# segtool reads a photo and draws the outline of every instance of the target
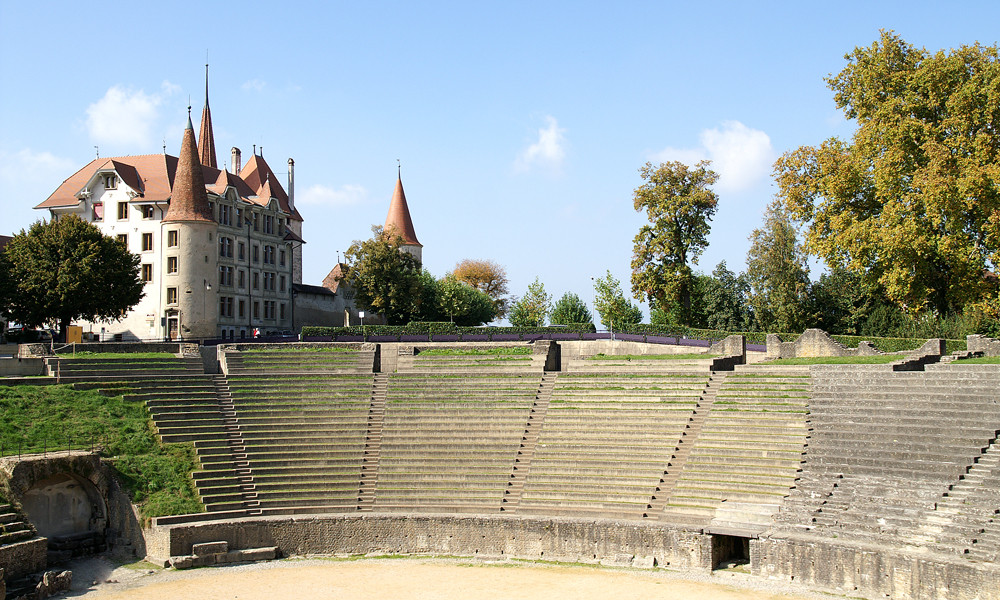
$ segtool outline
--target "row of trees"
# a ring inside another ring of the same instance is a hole
[[[649,300],[655,320],[728,329],[800,330],[806,326],[820,326],[835,332],[868,334],[902,332],[923,328],[994,331],[1000,318],[1000,284],[995,273],[1000,263],[1000,51],[996,46],[966,45],[954,51],[932,53],[908,44],[892,32],[883,32],[879,41],[846,55],[847,67],[827,81],[838,107],[858,126],[850,142],[836,138],[785,153],[773,166],[778,195],[765,213],[763,225],[752,233],[746,273],[737,276],[720,264],[710,277],[692,271],[705,247],[718,200],[710,187],[719,178],[705,161],[692,167],[676,162],[645,166],[640,170],[644,183],[634,191],[634,209],[646,212],[649,221],[635,237],[631,279],[633,296]],[[808,256],[824,261],[828,271],[815,281],[809,280]]]
[[[553,304],[551,295],[546,292],[543,284],[536,278],[534,282],[528,286],[527,292],[513,303],[509,316],[510,323],[515,326],[540,326],[550,323],[554,325],[563,324],[593,323],[593,315],[585,302],[575,293],[567,292]],[[619,281],[608,271],[605,276],[594,279],[594,305],[603,326],[608,329],[640,323],[643,317],[641,309],[625,298]]]

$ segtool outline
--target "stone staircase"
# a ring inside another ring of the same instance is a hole
[[[687,425],[670,459],[659,483],[643,517],[647,519],[651,517],[669,521],[675,519],[666,512],[667,503],[674,490],[677,481],[690,454],[694,441],[698,439],[704,422],[714,403],[722,382],[726,379],[727,373],[713,373],[694,412],[691,416]],[[688,514],[675,517],[684,520],[691,518]]]
[[[522,439],[504,495],[500,509],[501,512],[512,512],[516,511],[523,489],[525,480],[530,470],[531,461],[552,395],[558,373],[546,373],[542,378],[536,398],[531,410]]]
[[[12,544],[33,538],[36,534],[29,522],[10,504],[2,503],[0,506],[0,546]]]
[[[241,503],[248,515],[260,515],[260,504],[257,498],[253,475],[248,458],[235,407],[232,394],[227,378],[223,375],[213,376],[220,411],[222,415],[226,433],[226,440],[233,463],[233,467],[240,493],[242,497]]]
[[[376,375],[372,385],[371,403],[368,418],[363,460],[361,470],[358,499],[358,510],[369,512],[373,510],[375,499],[378,476],[379,459],[386,406],[388,381],[389,377],[387,373],[381,373]]]

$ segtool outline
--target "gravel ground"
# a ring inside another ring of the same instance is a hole
[[[186,598],[260,600],[284,598],[393,600],[454,599],[471,600],[479,598],[516,597],[520,600],[550,600],[554,599],[593,600],[611,598],[618,600],[829,600],[832,595],[812,592],[803,587],[755,578],[737,568],[711,572],[594,567],[590,566],[452,558],[372,558],[349,560],[342,558],[300,558],[242,565],[185,570],[161,569],[147,563],[118,566],[103,556],[77,561],[68,567],[73,571],[73,587],[67,598],[150,600]]]

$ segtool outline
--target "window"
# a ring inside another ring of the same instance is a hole
[[[271,215],[264,215],[263,220],[263,227],[264,233],[269,234],[274,234],[274,217]]]
[[[220,286],[225,286],[232,287],[233,283],[233,279],[234,267],[230,266],[219,266],[219,282]]]
[[[228,205],[220,204],[219,215],[219,223],[225,225],[232,226],[232,212],[233,208]]]
[[[284,235],[285,231],[285,221],[283,218],[279,218],[278,221],[278,235]]]
[[[219,239],[219,251],[220,257],[233,258],[233,239],[228,237],[220,236]]]
[[[241,227],[245,226],[244,217],[244,213],[243,209],[236,208],[236,219],[237,227]]]
[[[275,273],[265,272],[263,275],[264,284],[263,286],[265,290],[275,291]]]
[[[252,286],[254,290],[260,289],[259,288],[259,273],[255,271],[252,275]]]
[[[142,251],[153,251],[153,233],[142,233]]]
[[[208,206],[211,213],[212,211],[213,217],[216,213],[215,212],[215,203],[210,201],[209,203],[208,201]]]
[[[281,266],[285,266],[286,262],[286,258],[285,251],[280,249],[279,254],[279,265]]]
[[[279,291],[281,292],[285,292],[286,290],[286,279],[285,275],[281,275],[279,281]]]
[[[178,300],[177,289],[176,287],[167,287],[167,304],[177,304]]]
[[[264,301],[264,319],[269,319],[273,320],[275,318],[276,308],[276,301]]]
[[[127,249],[128,246],[128,235],[126,234],[118,234],[117,236],[117,240],[123,244]]]
[[[152,219],[154,216],[154,207],[151,205],[144,205],[140,207],[141,213],[143,219]]]
[[[239,242],[238,245],[238,259],[242,261],[243,260],[245,260],[246,253],[245,249],[245,245],[244,242]]]
[[[178,230],[169,230],[167,233],[167,247],[178,247]]]
[[[286,304],[281,302],[280,307],[280,319],[285,319],[286,308]]]
[[[92,206],[93,211],[92,214],[92,221],[104,221],[104,207],[103,202],[94,202]]]
[[[264,260],[263,259],[264,264],[274,264],[275,260],[275,248],[269,245],[265,245],[263,250]]]
[[[117,189],[117,176],[113,173],[109,173],[103,175],[103,184],[106,189]]]
[[[254,263],[258,263],[260,259],[260,249],[258,245],[254,245],[252,251],[253,261]]]
[[[142,274],[142,282],[151,282],[153,278],[153,273],[152,264],[144,263],[141,268]]]
[[[234,298],[230,297],[220,297],[220,313],[219,313],[221,317],[233,317]]]
[[[245,300],[241,299],[238,302],[238,317],[241,318],[245,318]]]
[[[259,214],[257,213],[253,213],[252,215],[253,229],[255,231],[259,231]]]
[[[176,274],[178,271],[178,257],[172,256],[167,258],[167,274]]]
[[[117,206],[118,220],[128,220],[128,202],[119,202]]]
[[[245,288],[245,271],[243,270],[239,270],[238,275],[238,287],[241,288]]]
[[[259,319],[260,317],[260,305],[259,301],[254,301],[253,306],[253,318],[255,319]]]

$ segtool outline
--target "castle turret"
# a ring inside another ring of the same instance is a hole
[[[208,200],[202,166],[199,160],[190,113],[188,123],[183,136],[170,196],[169,206],[161,224],[162,229],[160,239],[163,244],[162,289],[168,338],[216,337],[217,333],[217,303],[218,291],[212,285],[218,276],[217,224]]]
[[[199,135],[197,144],[200,151],[200,161],[202,165],[217,169],[217,161],[211,115],[209,104],[208,79],[208,64],[206,64],[205,99],[205,104],[203,110]]]
[[[422,245],[417,239],[409,211],[400,175],[395,188],[384,227],[385,232],[398,235],[403,239],[402,251],[407,252],[414,256],[418,261],[422,261]]]

